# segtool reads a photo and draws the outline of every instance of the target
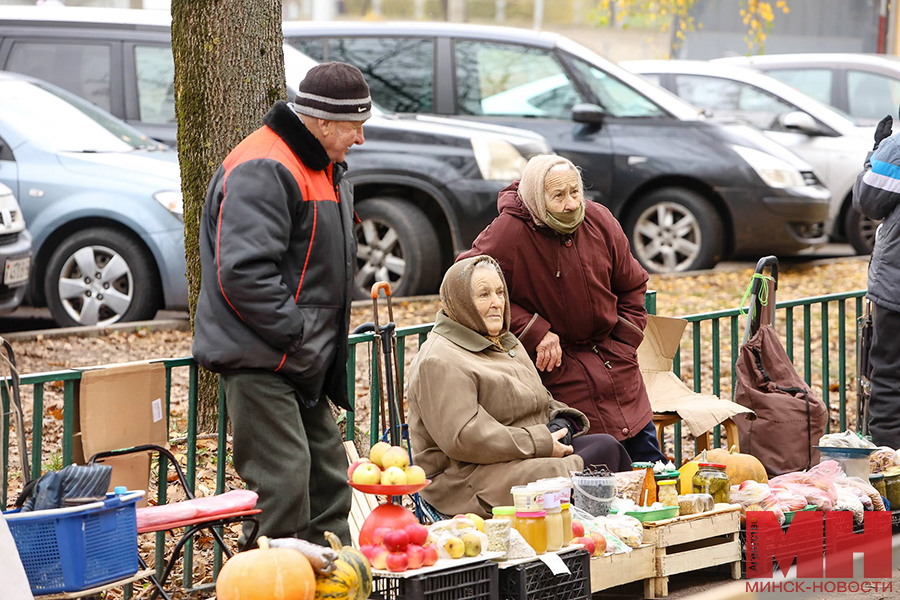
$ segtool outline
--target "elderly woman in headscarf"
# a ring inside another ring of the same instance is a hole
[[[566,476],[588,464],[605,464],[613,471],[630,469],[630,459],[626,451],[611,435],[584,435],[591,425],[583,413],[554,400],[543,384],[533,363],[514,335],[509,333],[510,309],[506,284],[498,265],[491,257],[483,256],[456,263],[447,271],[440,289],[442,308],[437,314],[434,329],[412,362],[409,379],[409,427],[415,464],[421,465],[433,483],[421,492],[427,501],[442,512],[450,515],[469,512],[489,516],[493,506],[511,504],[510,487],[547,477]]]
[[[500,191],[498,202],[499,215],[476,239],[471,250],[461,255],[459,259],[486,254],[498,260],[510,288],[511,330],[535,362],[543,382],[554,398],[584,413],[590,420],[590,433],[609,433],[622,443],[634,461],[664,461],[652,421],[652,411],[637,361],[636,350],[642,340],[647,315],[643,303],[648,274],[631,254],[628,241],[620,224],[605,206],[585,200],[580,172],[569,160],[557,155],[538,155],[528,161],[521,180]]]

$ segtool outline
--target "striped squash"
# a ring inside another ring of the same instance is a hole
[[[333,549],[339,553],[339,559],[335,561],[336,567],[335,571],[330,574],[317,576],[315,600],[366,600],[372,593],[372,575],[370,566],[368,561],[362,553],[348,546],[342,546],[337,536],[330,532],[325,532],[325,537]]]

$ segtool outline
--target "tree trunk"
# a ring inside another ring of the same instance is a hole
[[[172,0],[172,44],[175,67],[175,105],[178,127],[177,139],[184,201],[185,250],[189,296],[189,306],[192,329],[201,280],[201,268],[199,252],[200,217],[210,179],[233,147],[261,125],[261,118],[276,101],[286,97],[281,25],[282,0]],[[215,430],[217,410],[217,377],[203,372],[199,380],[199,427],[202,432]]]

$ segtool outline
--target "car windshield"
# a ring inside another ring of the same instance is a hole
[[[296,86],[304,79],[308,71],[318,63],[290,45],[284,44],[283,48],[285,72],[286,82],[289,89],[296,90]],[[384,110],[372,103],[372,115],[382,116],[386,113]]]
[[[26,139],[57,152],[124,152],[136,149],[155,149],[161,146],[130,126],[89,103],[50,85],[24,80],[8,80],[0,82],[0,115],[15,126]]]

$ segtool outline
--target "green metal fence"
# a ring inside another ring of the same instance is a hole
[[[855,380],[856,320],[862,314],[865,290],[781,302],[777,304],[776,328],[790,358],[828,407],[832,407],[832,389],[836,388],[838,402],[832,423],[841,430],[856,425],[855,403],[848,413],[847,400],[850,380]],[[691,325],[675,360],[675,370],[694,390],[730,398],[735,376],[733,368],[743,331],[743,323],[738,309],[685,316]],[[32,398],[34,415],[44,415],[44,394],[47,386],[62,387],[63,402],[62,411],[61,467],[72,463],[73,455],[73,436],[75,424],[75,388],[84,370],[67,370],[22,376],[23,399]],[[363,388],[361,397],[369,396],[369,431],[380,432],[378,369],[374,367],[373,334],[350,335],[348,393],[356,408],[358,376],[368,382],[368,395]],[[197,479],[197,391],[198,367],[191,357],[161,360],[166,370],[166,392],[167,416],[171,405],[172,373],[175,369],[188,369],[188,401],[185,461],[186,476],[192,489]],[[10,402],[7,379],[0,381],[3,420],[0,443],[4,468],[0,479],[0,506],[8,506],[10,473],[15,473],[16,465],[10,465]],[[397,328],[400,375],[398,384],[402,390],[408,358],[425,340],[433,324]],[[43,418],[33,418],[30,447],[32,476],[40,476],[45,459],[52,458],[44,441]],[[220,388],[218,405],[217,450],[226,448],[226,415],[223,392]],[[163,457],[155,466],[158,482],[157,502],[166,503],[168,462]],[[211,585],[193,587],[193,544],[188,544],[185,549],[184,588],[197,590]],[[225,492],[226,460],[219,454],[216,461],[216,494]],[[347,412],[345,424],[346,438],[354,441],[357,430],[364,431],[353,412]],[[682,438],[679,423],[674,428],[674,455],[683,460]],[[644,302],[649,312],[656,313],[656,292],[648,292]],[[157,534],[156,566],[161,570],[163,547],[162,534]],[[367,360],[359,365],[360,347],[367,350]],[[856,318],[848,325],[847,302],[853,303],[850,313]],[[218,550],[214,556],[215,573],[222,562]],[[838,360],[837,374],[830,368],[834,357]],[[714,443],[718,446],[721,438],[716,427]],[[852,327],[851,342],[847,336],[847,326]],[[410,338],[417,338],[415,349],[410,342]],[[370,436],[369,444],[376,442],[376,436]],[[836,330],[837,345],[832,342]],[[795,340],[802,340],[797,350]]]

